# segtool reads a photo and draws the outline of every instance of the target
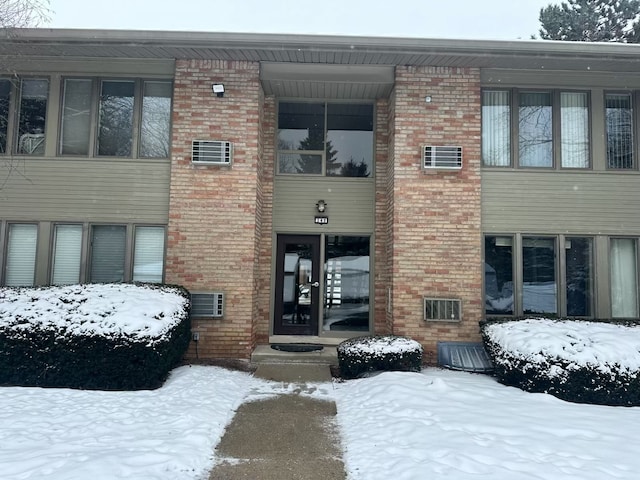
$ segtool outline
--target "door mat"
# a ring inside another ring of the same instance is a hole
[[[311,352],[324,350],[322,345],[308,344],[272,344],[271,347],[272,349],[285,352]]]

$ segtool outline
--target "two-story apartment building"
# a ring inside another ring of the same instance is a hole
[[[132,281],[180,283],[193,293],[193,319],[200,357],[248,357],[256,345],[277,342],[336,343],[348,337],[370,333],[409,335],[425,345],[428,360],[433,362],[437,341],[478,341],[478,322],[486,316],[553,315],[589,318],[638,318],[639,156],[640,45],[527,41],[516,42],[283,35],[33,29],[3,33],[0,55],[0,283],[10,286]]]

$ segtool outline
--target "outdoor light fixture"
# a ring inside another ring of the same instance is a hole
[[[213,84],[212,86],[212,90],[217,96],[218,97],[223,97],[225,91],[224,84]]]
[[[319,200],[316,204],[317,210],[320,214],[321,213],[325,212],[327,205],[324,200]]]

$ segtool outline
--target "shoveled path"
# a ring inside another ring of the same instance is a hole
[[[329,366],[322,365],[285,364],[258,365],[255,376],[284,383],[286,387],[293,384],[293,392],[267,399],[246,403],[240,406],[216,449],[216,457],[223,460],[211,471],[210,480],[237,480],[242,479],[263,480],[342,480],[346,478],[342,461],[340,443],[335,424],[336,406],[334,402],[319,400],[303,394],[312,392],[314,388],[307,382],[331,382]]]

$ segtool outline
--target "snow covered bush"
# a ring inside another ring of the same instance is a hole
[[[640,406],[640,325],[556,319],[532,318],[521,320],[484,322],[481,327],[485,347],[494,364],[495,374],[501,383],[517,387],[530,392],[543,392],[571,402],[607,405],[630,406]]]
[[[374,371],[412,371],[419,372],[422,367],[423,348],[421,344],[411,339],[397,336],[364,336],[346,340],[340,343],[337,348],[338,362],[341,376],[348,379],[355,378],[367,372]]]
[[[0,288],[0,384],[114,390],[133,390],[159,387],[184,354],[190,339],[189,307],[189,293],[182,288],[156,285],[108,284],[89,284],[57,287],[25,288]]]

